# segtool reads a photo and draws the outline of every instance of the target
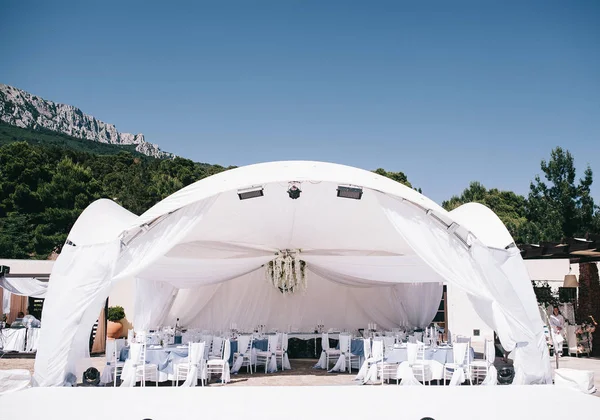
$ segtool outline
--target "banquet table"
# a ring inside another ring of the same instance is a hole
[[[146,353],[146,363],[152,364],[156,364],[158,368],[158,376],[159,382],[162,382],[173,379],[174,370],[173,365],[176,364],[186,362],[188,355],[188,345],[171,345],[162,347],[157,345],[148,345]],[[120,361],[126,361],[129,355],[129,347],[123,347],[120,352]]]
[[[452,347],[441,347],[441,346],[435,349],[430,347],[425,347],[425,360],[434,360],[442,364],[453,362],[453,352]],[[407,350],[406,346],[400,346],[393,349],[391,353],[386,356],[385,363],[400,363],[408,360]],[[474,356],[474,351],[472,347],[470,350],[470,360],[473,360]]]
[[[3,350],[5,352],[25,352],[25,344],[27,332],[27,328],[6,328],[1,330],[1,335],[0,344],[2,344]]]
[[[453,349],[449,346],[441,346],[436,348],[428,347],[425,348],[425,359],[424,364],[427,364],[426,376],[426,380],[441,380],[443,376],[444,363],[453,363]],[[384,360],[384,379],[402,379],[411,373],[412,371],[408,363],[408,355],[406,345],[401,345],[393,348],[391,352],[387,354]],[[356,378],[358,380],[362,380],[364,384],[369,381],[377,382],[377,365],[372,365],[369,369],[365,360]],[[470,361],[474,359],[474,350],[470,348],[469,357]]]
[[[27,336],[25,352],[36,352],[39,340],[40,330],[40,328],[34,327],[27,329]]]

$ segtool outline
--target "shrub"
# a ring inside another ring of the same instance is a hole
[[[125,313],[123,307],[119,306],[109,307],[107,317],[109,321],[113,322],[117,322],[124,318],[125,318]]]

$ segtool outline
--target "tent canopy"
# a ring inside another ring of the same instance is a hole
[[[451,283],[467,292],[484,321],[496,330],[506,350],[514,349],[518,383],[547,383],[550,368],[541,319],[523,261],[505,227],[493,212],[478,204],[468,204],[450,213],[412,189],[374,173],[346,166],[317,162],[274,162],[238,168],[203,179],[171,195],[137,218],[108,199],[96,202],[84,211],[73,228],[55,266],[49,289],[42,320],[47,331],[42,331],[36,363],[35,380],[42,385],[60,385],[81,356],[85,333],[114,283],[126,279],[137,279],[134,326],[142,329],[173,322],[176,316],[185,324],[219,330],[234,322],[248,330],[261,323],[278,328],[312,329],[321,320],[333,327],[355,330],[373,321],[384,328],[403,326],[426,326],[437,312],[443,282]],[[268,281],[266,266],[279,254],[288,252],[306,263],[306,291],[287,295]],[[361,188],[361,199],[338,197],[338,187]],[[242,200],[238,194],[249,189],[262,190],[262,195]],[[76,307],[76,315],[58,311],[58,307]],[[293,200],[287,191],[293,186],[302,192]],[[75,330],[63,340],[68,324]],[[53,337],[64,334],[61,343]]]

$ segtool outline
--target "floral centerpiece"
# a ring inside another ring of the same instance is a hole
[[[275,259],[266,264],[265,268],[267,280],[275,287],[279,289],[284,295],[306,290],[307,286],[305,269],[306,263],[298,258],[298,252],[288,250],[277,253]]]

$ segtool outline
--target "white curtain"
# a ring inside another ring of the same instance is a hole
[[[85,361],[89,356],[89,338],[91,329],[101,310],[109,290],[113,266],[119,252],[120,244],[118,239],[108,243],[89,246],[77,246],[65,245],[59,257],[54,265],[51,279],[52,285],[48,290],[41,321],[43,326],[41,330],[35,364],[34,383],[39,386],[63,385],[70,374],[76,378],[80,377],[77,363]]]
[[[6,291],[3,293],[9,292],[17,295],[41,298],[45,297],[48,285],[48,281],[42,281],[35,278],[28,278],[12,277],[8,278],[4,277],[0,277],[0,286]]]
[[[436,314],[441,297],[442,287],[439,283],[382,285],[366,287],[364,283],[356,287],[330,280],[315,273],[308,264],[306,272],[308,286],[306,291],[285,296],[266,279],[264,267],[235,279],[195,288],[181,289],[164,321],[165,325],[173,325],[177,317],[184,326],[218,331],[227,329],[231,322],[236,322],[242,331],[251,331],[260,323],[284,332],[291,328],[302,331],[312,331],[321,320],[327,322],[326,328],[352,331],[366,327],[369,322],[377,323],[381,328],[390,329],[405,326],[419,327],[428,325]],[[158,305],[154,310],[162,311]],[[414,312],[408,315],[406,311]]]
[[[394,298],[402,308],[408,321],[407,326],[414,327],[425,328],[429,326],[437,313],[443,292],[443,283],[419,283],[415,284],[403,283],[393,287]]]
[[[518,251],[493,251],[486,247],[474,237],[465,238],[470,244],[470,249],[455,235],[420,208],[408,202],[378,193],[383,210],[392,224],[417,254],[439,274],[471,295],[471,300],[477,303],[476,307],[482,319],[497,332],[504,348],[510,351],[515,349],[515,383],[551,383],[551,371],[547,347],[541,348],[539,338],[543,331],[543,326],[539,317],[532,316],[532,305],[536,312],[538,306],[529,301],[523,301],[518,293],[530,286],[528,275],[519,269]],[[520,265],[524,266],[521,259]]]
[[[89,336],[93,325],[108,295],[113,282],[134,277],[167,252],[184,237],[189,229],[200,220],[215,199],[209,198],[180,209],[172,222],[157,221],[156,225],[143,227],[136,238],[126,244],[118,238],[124,224],[128,223],[129,217],[122,217],[123,209],[114,203],[108,204],[108,211],[117,206],[115,213],[107,211],[106,200],[95,202],[83,212],[68,237],[77,238],[73,245],[66,244],[54,265],[42,315],[42,328],[35,365],[34,383],[39,386],[60,386],[78,379],[89,356]],[[88,238],[89,246],[78,241],[86,239],[85,231],[90,226],[95,227],[105,219],[107,227],[104,231],[96,229],[93,234],[115,238],[109,241],[94,243],[94,235]]]
[[[7,290],[3,290],[2,297],[2,313],[4,314],[8,314],[10,313],[11,305],[11,296],[12,296],[11,292]]]
[[[144,331],[150,328],[160,326],[172,305],[177,294],[177,289],[168,283],[136,279],[135,312],[133,318],[133,324],[136,330]]]

